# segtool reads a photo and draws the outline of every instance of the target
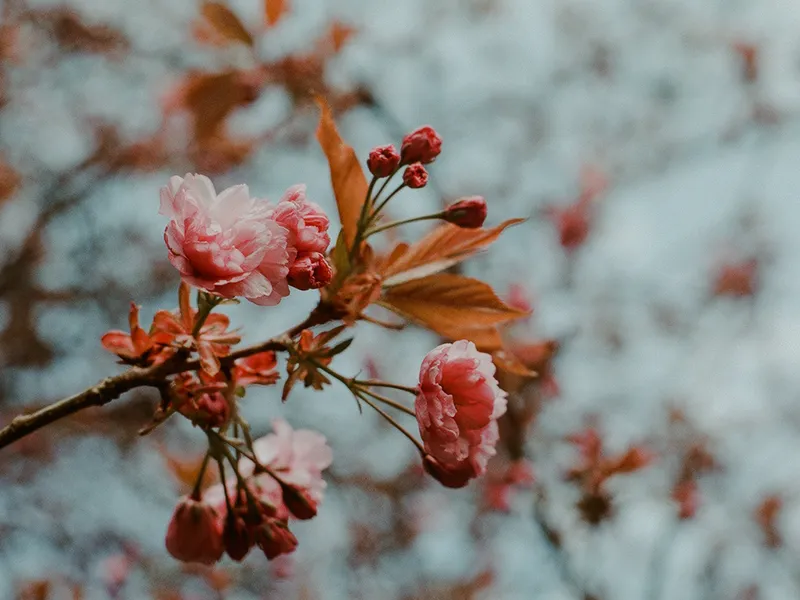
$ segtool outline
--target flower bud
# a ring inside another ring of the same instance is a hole
[[[483,224],[487,216],[487,207],[485,199],[480,196],[472,196],[461,199],[445,209],[443,219],[462,228],[474,229],[480,228]]]
[[[236,561],[242,561],[253,545],[249,535],[247,525],[241,517],[229,514],[226,520],[223,535],[223,539],[225,550],[230,557]]]
[[[308,252],[300,255],[295,261],[289,271],[288,280],[290,285],[300,290],[318,289],[324,287],[329,284],[333,277],[333,269],[323,254],[316,252]]]
[[[285,483],[281,482],[281,487],[284,503],[294,517],[301,520],[307,520],[316,516],[317,512],[317,504],[311,497],[307,491]]]
[[[269,561],[282,554],[287,554],[292,552],[296,549],[298,542],[294,534],[290,531],[286,522],[275,518],[268,518],[255,530],[255,539],[258,546],[264,553]]]
[[[168,551],[174,558],[186,562],[196,562],[206,564],[213,564],[221,558],[224,549],[221,526],[218,513],[213,507],[198,500],[187,497],[179,502],[169,524],[165,540],[165,544]]]
[[[373,176],[380,178],[388,177],[396,170],[400,162],[400,156],[393,145],[377,146],[370,153],[367,162],[368,169]]]
[[[423,456],[423,467],[427,473],[433,477],[443,485],[450,488],[461,488],[467,485],[473,477],[472,472],[467,472],[451,471],[444,468],[435,458],[430,455]]]
[[[424,187],[427,183],[428,179],[428,174],[426,169],[421,163],[417,162],[407,167],[403,174],[403,180],[406,186],[412,189],[416,189]]]
[[[408,164],[418,162],[425,164],[433,162],[440,153],[441,149],[442,140],[433,128],[429,126],[423,126],[405,136],[402,142],[401,151],[401,164]]]

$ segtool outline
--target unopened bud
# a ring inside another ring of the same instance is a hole
[[[434,161],[441,151],[442,140],[434,129],[429,126],[423,126],[405,136],[402,142],[401,151],[401,164],[408,164],[419,162],[423,164],[427,164]]]
[[[421,163],[417,162],[408,166],[403,173],[403,180],[406,186],[412,189],[416,189],[424,187],[427,183],[428,179],[428,174],[425,168]]]
[[[447,221],[456,225],[462,228],[474,229],[479,228],[483,225],[487,216],[487,205],[485,199],[480,196],[465,197],[451,205],[445,210],[443,218]]]
[[[387,177],[393,173],[397,168],[400,162],[400,156],[393,145],[377,146],[370,152],[367,164],[370,173],[376,177],[381,178]]]

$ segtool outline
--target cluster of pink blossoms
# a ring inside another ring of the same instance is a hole
[[[193,492],[179,501],[167,530],[166,547],[172,556],[182,561],[214,564],[225,554],[239,562],[256,546],[270,559],[293,552],[299,543],[290,529],[291,519],[313,519],[325,494],[322,473],[331,463],[332,453],[321,433],[294,429],[282,419],[273,422],[273,433],[253,441],[246,423],[236,409],[237,399],[250,384],[274,384],[278,378],[275,352],[263,351],[232,360],[231,347],[239,341],[238,333],[229,331],[227,317],[211,312],[223,298],[243,297],[257,305],[275,305],[288,295],[290,286],[300,290],[319,289],[331,283],[334,273],[327,256],[329,219],[318,206],[306,200],[304,185],[290,188],[276,205],[251,197],[246,185],[236,185],[217,194],[210,179],[191,174],[173,178],[161,191],[161,213],[170,219],[164,234],[170,260],[181,274],[178,311],[158,311],[149,332],[139,326],[137,307],[131,306],[130,334],[117,331],[107,333],[102,342],[124,362],[139,366],[155,365],[196,352],[200,366],[170,376],[162,393],[164,415],[179,411],[207,434],[209,447]],[[459,488],[485,473],[499,437],[497,420],[506,412],[506,393],[499,388],[491,355],[480,352],[472,341],[462,340],[436,347],[423,360],[416,388],[341,377],[330,369],[331,358],[349,345],[349,339],[329,349],[327,344],[347,327],[346,323],[315,336],[308,328],[285,338],[288,377],[283,399],[297,380],[321,390],[331,374],[345,383],[357,399],[383,401],[415,415],[423,443],[389,417],[391,422],[418,445],[426,471],[445,486]],[[376,209],[368,192],[364,206],[375,209],[374,219],[386,201],[400,189],[425,187],[429,177],[426,168],[441,153],[441,137],[427,125],[405,135],[399,152],[391,145],[373,149],[366,164],[373,176],[370,191],[378,179],[391,178],[402,170],[403,183]],[[461,228],[481,228],[487,214],[485,199],[475,195],[457,201],[440,212],[421,218],[442,219]],[[416,396],[414,412],[368,389],[382,386],[406,391]],[[201,492],[203,473],[209,462],[217,462],[221,482]],[[359,235],[367,236],[404,221],[368,229],[369,219],[361,218]],[[189,285],[206,291],[198,296],[198,309],[190,307]],[[235,477],[225,476],[225,462],[233,469]],[[245,439],[235,439],[241,430]]]
[[[275,305],[288,295],[290,285],[304,290],[324,287],[332,278],[332,269],[324,254],[330,242],[328,233],[329,219],[319,207],[305,198],[305,185],[291,187],[276,206],[251,197],[247,185],[235,185],[217,194],[211,181],[203,175],[188,174],[183,178],[174,176],[161,191],[161,214],[171,218],[164,235],[170,259],[186,283],[226,298],[243,297],[254,303],[266,306]]]
[[[321,473],[331,464],[332,452],[321,434],[308,430],[294,430],[284,420],[274,420],[274,433],[254,441],[256,463],[242,457],[239,466],[239,478],[214,485],[201,495],[184,497],[176,507],[166,535],[166,547],[172,556],[182,561],[214,564],[226,553],[234,560],[241,561],[255,545],[270,559],[292,552],[297,548],[297,540],[288,527],[290,518],[309,519],[315,516],[326,486]]]

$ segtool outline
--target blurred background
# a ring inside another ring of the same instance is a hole
[[[226,560],[215,568],[188,568],[169,558],[162,541],[176,498],[190,487],[204,449],[203,436],[186,422],[172,421],[147,438],[137,437],[158,400],[146,390],[64,420],[0,452],[0,598],[24,600],[131,599],[399,599],[755,600],[800,596],[800,368],[800,206],[797,189],[800,135],[800,5],[781,1],[592,0],[229,0],[220,9],[191,0],[1,0],[0,18],[0,422],[88,386],[119,368],[98,342],[105,330],[125,328],[129,301],[141,303],[144,324],[158,308],[175,307],[178,274],[167,262],[157,191],[173,173],[204,172],[221,188],[245,181],[256,196],[277,199],[290,184],[308,183],[309,197],[334,214],[327,164],[313,137],[318,116],[313,93],[328,99],[343,134],[361,156],[422,124],[434,125],[445,141],[426,189],[399,196],[389,208],[395,217],[419,215],[461,195],[482,194],[488,200],[490,225],[515,216],[528,217],[464,269],[489,281],[510,303],[533,307],[533,317],[505,332],[514,351],[543,375],[532,383],[506,380],[511,400],[500,449],[486,477],[461,490],[447,490],[421,474],[413,446],[335,386],[319,394],[299,389],[281,406],[278,387],[252,388],[243,404],[256,432],[265,433],[276,416],[325,433],[334,451],[327,496],[317,519],[297,525],[298,552],[269,564],[256,552],[240,565]],[[339,369],[413,385],[422,358],[439,340],[413,327],[399,334],[362,323],[350,350],[335,360]],[[315,305],[316,294],[295,292],[277,308],[225,307],[251,343],[296,324]],[[600,493],[585,489],[579,471],[600,455],[619,465]],[[427,228],[410,226],[402,233],[412,240]]]

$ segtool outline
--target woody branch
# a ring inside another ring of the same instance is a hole
[[[159,387],[163,385],[167,377],[178,373],[200,369],[201,365],[198,359],[190,359],[184,354],[179,354],[164,363],[147,367],[132,367],[119,375],[107,377],[96,384],[78,393],[48,405],[32,413],[18,415],[6,426],[0,429],[0,450],[46,426],[56,421],[90,407],[102,406],[118,398],[126,392],[141,387]],[[222,367],[230,367],[238,359],[268,351],[276,351],[285,350],[291,339],[305,329],[312,326],[322,324],[328,320],[316,309],[301,323],[282,334],[260,343],[236,350],[227,356],[219,358]]]

